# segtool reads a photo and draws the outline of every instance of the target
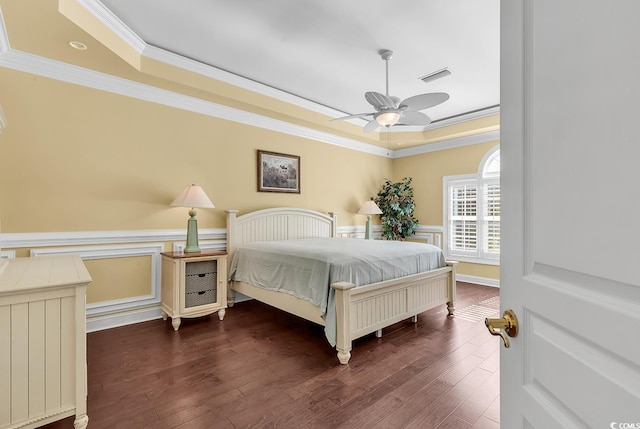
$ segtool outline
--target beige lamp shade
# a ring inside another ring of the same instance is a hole
[[[175,198],[171,204],[171,206],[197,208],[215,208],[214,204],[211,201],[200,186],[192,184],[184,188],[182,192]]]
[[[365,202],[362,206],[358,212],[358,214],[364,214],[368,215],[375,214],[382,214],[382,212],[375,202],[372,200],[368,200],[370,201]]]

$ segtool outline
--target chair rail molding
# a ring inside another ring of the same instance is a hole
[[[132,243],[166,241],[186,241],[186,229],[168,229],[166,230],[138,230],[116,231],[94,231],[60,232],[16,233],[0,233],[0,248],[24,248],[54,246],[81,245],[119,243]],[[226,228],[199,229],[199,238],[206,240],[224,239],[226,235]]]
[[[186,238],[186,229],[102,231],[68,232],[10,233],[0,233],[0,258],[16,258],[16,249],[29,248],[31,256],[73,253],[80,254],[82,260],[124,258],[138,256],[149,256],[151,260],[151,278],[150,293],[146,295],[89,304],[87,306],[87,331],[89,332],[161,318],[160,302],[161,262],[160,254],[169,248],[175,251],[184,250]],[[199,230],[200,247],[209,250],[226,250],[226,228],[209,228]],[[439,225],[420,225],[412,239],[442,247],[444,227]],[[337,228],[337,236],[346,239],[364,239],[365,225],[342,225]],[[499,287],[499,280],[458,274],[458,280],[490,286]],[[373,225],[374,237],[379,238],[382,230],[381,225]]]

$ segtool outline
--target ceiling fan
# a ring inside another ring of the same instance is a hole
[[[426,126],[431,122],[431,118],[419,111],[435,106],[444,102],[449,99],[449,95],[441,92],[435,93],[429,93],[412,96],[401,101],[398,97],[389,96],[389,61],[392,57],[393,51],[384,49],[379,51],[381,58],[385,61],[386,71],[386,95],[376,92],[365,92],[365,99],[375,108],[376,112],[358,114],[332,119],[332,121],[360,118],[373,117],[364,128],[364,132],[371,132],[381,126],[388,127],[395,125],[403,125]]]

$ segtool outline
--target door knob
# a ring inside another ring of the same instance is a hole
[[[502,318],[485,318],[485,325],[492,335],[499,336],[503,339],[504,345],[506,348],[510,348],[510,342],[508,337],[516,337],[518,333],[518,322],[515,313],[511,310],[505,310]]]

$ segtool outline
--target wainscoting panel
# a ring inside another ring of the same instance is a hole
[[[164,251],[164,243],[150,243],[148,244],[120,245],[116,246],[93,246],[89,247],[79,246],[52,248],[40,248],[31,250],[31,256],[59,254],[79,254],[83,260],[123,258],[146,256],[151,257],[151,283],[149,287],[149,294],[101,302],[87,304],[87,331],[93,331],[126,324],[133,319],[137,319],[133,314],[141,312],[147,319],[160,317],[160,298],[161,260],[160,253]]]
[[[16,257],[16,252],[14,251],[0,251],[0,259],[12,259]]]
[[[87,304],[87,331],[95,331],[160,318],[161,264],[160,253],[166,250],[183,251],[185,246],[185,229],[175,230],[105,231],[75,232],[18,233],[0,233],[0,258],[14,258],[16,253],[15,249],[30,249],[30,256],[53,254],[77,253],[85,260],[143,257],[150,258],[150,274],[144,277],[149,281],[148,289],[141,286],[138,290],[149,290],[147,294]],[[204,250],[226,250],[226,228],[204,228],[199,231],[199,245]],[[443,226],[421,225],[412,240],[424,242],[442,247],[443,241]],[[364,239],[364,220],[362,225],[346,225],[337,227],[337,236],[346,239]],[[458,275],[458,280],[486,285],[499,286],[499,280]],[[381,225],[373,225],[374,237],[379,239],[382,231]]]

